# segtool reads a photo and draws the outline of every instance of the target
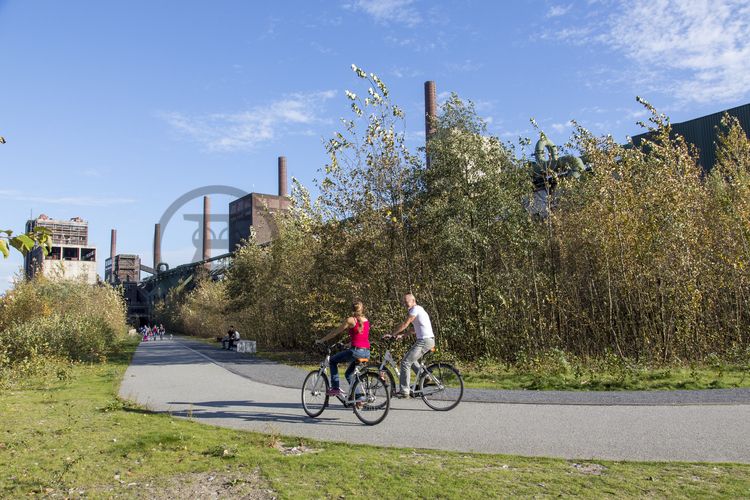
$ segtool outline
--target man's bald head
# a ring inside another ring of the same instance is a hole
[[[403,300],[406,307],[410,308],[416,305],[416,300],[413,294],[409,293],[408,293],[403,296]]]

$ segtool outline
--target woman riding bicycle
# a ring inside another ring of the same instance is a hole
[[[370,358],[370,350],[369,334],[370,326],[368,319],[364,315],[364,307],[362,302],[357,300],[352,303],[351,315],[339,326],[320,339],[316,340],[316,344],[320,344],[339,335],[348,329],[351,343],[351,347],[335,355],[330,358],[331,380],[331,387],[326,394],[330,396],[342,395],[346,394],[340,389],[339,384],[338,364],[351,362],[345,373],[346,381],[351,384],[351,378],[355,368],[355,360],[359,358]]]

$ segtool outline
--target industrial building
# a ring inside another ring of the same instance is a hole
[[[26,224],[26,232],[31,232],[37,227],[46,227],[51,233],[51,248],[49,254],[45,256],[42,247],[37,247],[27,254],[24,259],[24,270],[27,277],[32,278],[38,273],[53,279],[80,279],[91,284],[97,283],[98,279],[96,264],[96,248],[88,245],[88,223],[79,217],[75,217],[68,220],[56,220],[43,214],[35,219],[28,220]]]
[[[689,143],[697,147],[699,154],[699,163],[705,172],[709,172],[716,163],[716,140],[722,117],[725,113],[731,116],[736,117],[746,134],[750,134],[750,103],[744,105],[721,111],[683,122],[671,124],[673,134],[681,135]],[[636,146],[649,137],[653,134],[649,132],[631,137]]]
[[[108,258],[105,262],[105,281],[114,285],[123,283],[140,281],[140,275],[141,269],[140,256],[131,254],[119,254],[112,258]]]
[[[259,244],[264,244],[273,240],[277,233],[273,215],[288,210],[290,204],[287,188],[287,174],[286,157],[278,157],[278,195],[251,193],[229,203],[229,249],[232,253],[243,240],[249,240],[251,232],[251,226],[254,234],[254,241]]]

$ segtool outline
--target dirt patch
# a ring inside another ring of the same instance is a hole
[[[493,466],[489,465],[482,467],[477,467],[469,468],[465,469],[465,472],[472,473],[485,473],[495,471],[501,471],[515,470],[510,468],[506,463],[501,465]]]
[[[115,480],[117,484],[107,487],[92,488],[87,490],[77,489],[72,489],[67,492],[67,497],[76,498],[84,496],[97,496],[101,495],[116,498],[131,498],[164,500],[178,498],[231,498],[255,500],[277,499],[277,494],[271,490],[261,476],[260,471],[256,469],[252,471],[235,471],[182,474],[154,481],[144,482],[131,482]]]
[[[606,467],[602,465],[594,463],[573,463],[572,466],[574,468],[579,472],[583,474],[592,475],[601,475],[606,469]]]
[[[320,449],[316,449],[308,447],[302,443],[296,446],[286,446],[280,442],[275,442],[272,447],[280,451],[283,455],[287,456],[291,455],[294,456],[306,454],[311,453],[317,453],[321,451]]]

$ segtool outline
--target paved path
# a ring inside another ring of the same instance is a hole
[[[556,393],[572,399],[562,401],[547,394],[528,391],[480,391],[469,396],[477,401],[512,399],[507,393],[515,393],[516,401],[494,404],[465,400],[451,412],[433,412],[419,400],[393,400],[391,412],[382,424],[372,427],[363,426],[351,412],[334,403],[317,419],[307,418],[300,405],[300,388],[304,372],[295,368],[222,351],[212,345],[175,339],[171,341],[142,343],[138,349],[121,385],[120,394],[149,408],[219,426],[327,440],[378,445],[585,459],[723,461],[750,462],[750,404],[747,391],[719,391],[682,391],[685,401],[662,394],[622,393],[613,400],[610,392],[586,400],[588,393]],[[266,384],[269,378],[284,386]]]

